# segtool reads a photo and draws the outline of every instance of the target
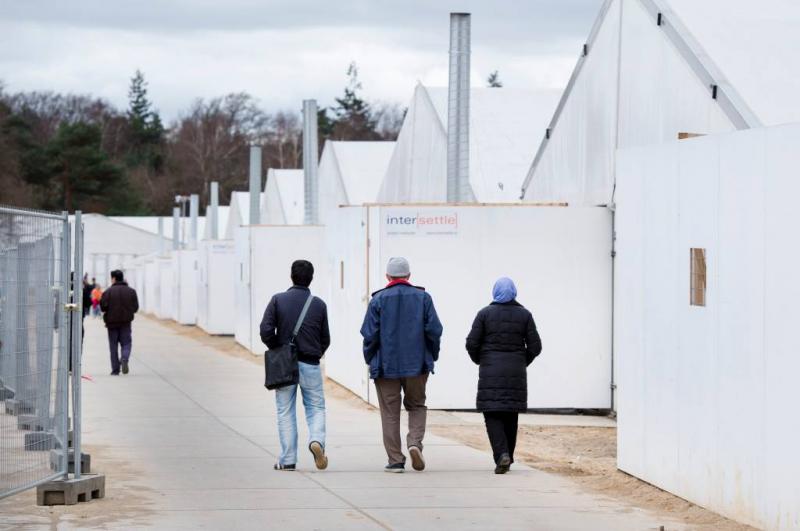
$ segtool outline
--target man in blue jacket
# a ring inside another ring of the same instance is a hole
[[[425,467],[422,442],[426,426],[426,386],[428,375],[433,372],[434,362],[438,359],[442,327],[435,310],[431,296],[424,289],[410,284],[410,266],[405,258],[396,257],[389,259],[386,276],[389,283],[385,288],[374,293],[366,313],[362,327],[364,357],[377,390],[382,423],[383,441],[388,457],[387,472],[403,472],[406,458],[402,451],[400,427],[401,401],[408,412],[408,426],[407,445],[414,469],[421,472]]]

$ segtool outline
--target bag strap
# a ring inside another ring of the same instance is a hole
[[[296,338],[302,325],[314,296],[310,293],[309,295],[302,309],[302,310],[292,334],[292,339]]]

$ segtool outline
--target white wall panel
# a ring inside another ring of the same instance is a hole
[[[235,255],[235,274],[234,291],[235,295],[234,308],[235,321],[234,332],[236,342],[248,349],[252,345],[251,314],[251,289],[250,268],[251,264],[250,231],[248,227],[242,226],[233,230]]]
[[[236,280],[238,275],[235,244],[233,240],[205,240],[199,243],[198,276],[198,326],[211,335],[233,335],[235,331],[235,306]]]
[[[327,300],[332,340],[331,348],[326,357],[326,374],[364,399],[368,400],[368,371],[363,359],[362,340],[359,332],[369,299],[367,272],[367,209],[357,208],[339,208],[328,212],[329,223],[326,229],[326,242],[328,261],[327,276],[330,280]]]
[[[292,262],[299,259],[310,260],[315,266],[315,277],[311,287],[313,293],[324,299],[328,292],[328,280],[325,274],[326,264],[323,239],[324,235],[324,227],[316,226],[250,226],[241,228],[236,232],[237,260],[247,273],[244,277],[248,282],[237,281],[237,293],[242,293],[242,301],[237,296],[236,341],[255,354],[263,354],[266,348],[260,340],[259,326],[265,309],[273,294],[287,290],[291,286],[290,271]],[[244,247],[249,240],[249,248]],[[242,307],[247,302],[248,308]]]
[[[794,240],[800,220],[795,199],[800,191],[795,172],[800,163],[800,124],[712,136],[619,151],[615,351],[618,365],[619,405],[618,464],[621,469],[687,499],[738,520],[770,529],[800,529],[800,489],[795,478],[800,474],[800,424],[793,409],[800,400],[797,326],[800,283],[795,272],[799,256]],[[689,305],[690,247],[706,248],[708,278],[705,308]]]
[[[198,250],[182,250],[176,252],[177,279],[176,280],[178,298],[176,302],[176,321],[181,324],[186,325],[195,325],[197,322],[197,306]]]
[[[477,310],[490,303],[493,283],[500,276],[511,276],[517,283],[520,301],[532,311],[542,336],[544,352],[529,369],[529,408],[610,408],[610,324],[611,302],[610,213],[603,208],[491,207],[375,207],[369,208],[370,256],[369,263],[370,293],[385,286],[385,264],[390,256],[405,256],[411,262],[412,282],[426,287],[432,296],[444,328],[442,352],[428,389],[428,406],[434,408],[475,408],[477,369],[464,350],[464,342]],[[457,227],[449,234],[428,234],[422,229],[411,234],[393,234],[386,222],[389,217],[414,217],[419,216],[457,216]],[[347,318],[353,329],[349,334],[357,334],[365,309],[363,304],[353,304],[354,316]],[[328,371],[332,376],[341,373],[338,356],[328,359]],[[355,294],[348,295],[355,303],[365,290],[358,285]],[[341,381],[345,386],[357,385],[360,377]],[[361,395],[361,386],[353,390]]]

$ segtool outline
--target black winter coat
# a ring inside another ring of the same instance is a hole
[[[126,282],[120,281],[113,284],[103,292],[100,302],[101,309],[104,313],[103,318],[107,328],[119,328],[130,324],[139,308],[137,295],[135,290],[129,287]]]
[[[515,300],[507,303],[493,303],[478,312],[466,341],[466,348],[471,358],[480,367],[476,405],[478,410],[483,412],[500,411],[522,412],[527,410],[527,367],[541,351],[542,345],[532,314]]]

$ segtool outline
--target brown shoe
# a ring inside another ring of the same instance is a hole
[[[309,446],[309,449],[314,457],[315,464],[318,470],[322,470],[326,469],[328,465],[328,459],[324,452],[324,449],[320,443],[316,441],[312,441]]]
[[[425,461],[421,449],[415,446],[412,446],[408,448],[412,463],[412,468],[417,471],[423,471],[425,468]]]

